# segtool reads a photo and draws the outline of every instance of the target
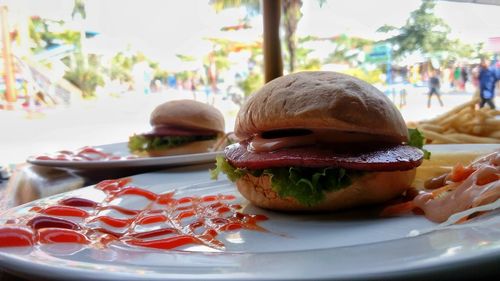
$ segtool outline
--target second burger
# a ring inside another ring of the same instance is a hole
[[[216,144],[224,137],[225,123],[224,118],[220,111],[209,105],[192,100],[174,100],[162,104],[156,107],[151,114],[150,119],[152,130],[146,133],[133,135],[129,139],[128,147],[133,154],[145,155],[154,157],[184,154],[201,153],[213,150]]]

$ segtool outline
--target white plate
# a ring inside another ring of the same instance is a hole
[[[206,153],[186,154],[180,155],[157,157],[145,157],[130,159],[111,160],[101,161],[69,161],[47,160],[39,160],[34,157],[27,158],[27,162],[31,164],[42,166],[77,169],[108,169],[121,168],[142,167],[163,166],[161,167],[188,165],[213,162],[216,156],[222,152],[208,152]],[[94,147],[101,149],[103,152],[112,154],[118,156],[125,157],[130,155],[126,142],[118,143],[96,146]]]
[[[413,237],[408,236],[410,231],[416,229],[427,229],[436,225],[421,216],[408,216],[392,218],[379,218],[377,209],[368,209],[324,215],[283,214],[265,211],[249,205],[237,192],[234,185],[226,180],[210,181],[206,168],[186,167],[163,172],[148,173],[133,177],[133,184],[158,193],[176,190],[176,196],[219,194],[234,194],[246,213],[267,215],[270,219],[259,224],[270,232],[249,231],[245,230],[230,232],[219,236],[226,246],[226,250],[221,252],[192,248],[175,251],[140,249],[127,249],[115,247],[98,250],[87,248],[56,248],[0,248],[0,265],[7,270],[19,273],[26,276],[63,279],[124,280],[282,280],[367,279],[382,280],[392,278],[438,277],[441,273],[449,277],[474,272],[483,272],[500,260],[500,213],[495,212],[472,223],[463,224]],[[97,199],[95,188],[89,187],[45,199],[16,208],[0,217],[0,224],[8,217],[25,214],[34,205],[53,202],[63,197],[76,196]],[[118,203],[131,208],[144,204],[144,199],[134,196]],[[430,148],[434,151],[477,149],[479,146],[437,146]],[[495,148],[483,146],[481,150]]]

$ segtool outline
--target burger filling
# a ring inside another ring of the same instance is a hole
[[[346,158],[341,155],[326,155],[326,153],[310,153],[314,148],[296,148],[288,149],[287,153],[291,152],[298,153],[294,156],[289,154],[284,156],[280,151],[264,153],[265,157],[272,158],[265,164],[258,163],[259,153],[252,152],[254,147],[247,145],[239,145],[247,147],[242,151],[229,151],[229,158],[241,160],[238,168],[220,155],[216,160],[216,168],[211,171],[212,178],[216,179],[221,172],[227,175],[228,179],[234,182],[247,174],[257,177],[265,175],[270,176],[272,189],[282,198],[289,197],[295,198],[301,204],[311,206],[318,204],[324,199],[327,192],[336,191],[349,186],[358,177],[371,171],[381,171],[371,167],[383,168],[389,166],[391,170],[397,165],[402,165],[400,170],[408,169],[412,166],[418,166],[422,160],[421,153],[415,153],[410,149],[408,161],[404,163],[383,163],[368,163],[371,161],[375,162],[388,155],[394,154],[395,151],[405,152],[405,145],[400,145],[395,149],[390,148],[379,152],[364,154],[362,156]],[[417,130],[410,129],[408,145],[422,149],[424,142],[423,135]],[[308,159],[300,158],[300,163],[310,163],[309,167],[300,165],[292,165],[285,167],[269,167],[277,163],[292,163],[297,160],[297,156],[307,149]],[[299,142],[307,142],[304,137],[310,136],[309,132],[297,131]],[[330,161],[336,165],[318,167],[317,163],[325,163]],[[424,157],[429,157],[429,153],[424,151]],[[228,148],[225,155],[228,156]],[[350,167],[359,167],[355,169]]]
[[[212,140],[217,138],[218,132],[206,129],[184,127],[172,125],[157,125],[153,127],[152,131],[141,134],[137,134],[130,137],[129,138],[128,146],[130,151],[138,153],[156,150],[160,150],[172,148],[196,141]]]
[[[171,148],[180,146],[191,142],[209,140],[216,139],[216,135],[196,136],[165,136],[143,135],[134,135],[129,138],[128,146],[130,151],[139,152],[149,151],[154,150],[159,150]]]
[[[264,175],[270,176],[273,190],[282,198],[289,197],[295,198],[300,204],[311,206],[319,203],[325,198],[325,192],[336,191],[349,186],[354,178],[363,174],[365,172],[328,167],[324,168],[290,167],[251,170],[243,168],[237,168],[233,166],[222,156],[216,157],[216,168],[210,172],[212,177],[215,180],[221,172],[227,175],[228,179],[234,182],[243,176],[247,174],[257,177]]]

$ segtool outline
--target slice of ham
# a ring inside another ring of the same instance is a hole
[[[349,169],[371,171],[386,171],[409,170],[419,166],[423,160],[423,154],[419,149],[406,145],[380,145],[376,147],[363,146],[359,144],[347,145],[335,145],[333,144],[329,147],[309,146],[288,148],[270,152],[257,152],[248,151],[248,142],[242,142],[228,146],[225,150],[225,155],[230,164],[238,168],[259,169],[282,167],[310,167],[314,168],[329,167],[335,167]]]
[[[154,127],[152,131],[141,134],[146,137],[165,136],[214,136],[218,133],[211,130],[196,128],[187,128],[171,126],[158,126]]]

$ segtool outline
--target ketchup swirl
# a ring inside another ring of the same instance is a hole
[[[81,148],[74,151],[66,150],[62,150],[55,153],[51,154],[40,155],[35,157],[36,160],[67,161],[110,161],[121,160],[134,159],[138,157],[131,155],[123,157],[111,153],[107,153],[97,148],[89,146],[86,146]]]
[[[33,246],[39,244],[72,243],[82,244],[88,247],[105,247],[112,243],[120,243],[129,247],[142,247],[169,250],[191,245],[202,245],[221,250],[225,249],[224,244],[216,238],[220,233],[244,229],[256,231],[267,231],[258,225],[261,221],[267,220],[266,216],[241,213],[241,205],[230,203],[237,198],[233,195],[225,195],[221,194],[200,196],[192,196],[176,198],[174,192],[158,194],[137,186],[130,186],[131,178],[101,181],[94,188],[104,192],[106,196],[100,203],[84,198],[74,197],[64,198],[51,205],[42,205],[32,207],[27,215],[9,220],[7,224],[0,226],[0,247]],[[113,200],[123,196],[136,196],[141,197],[149,201],[144,209],[134,210],[115,205],[110,205]],[[117,211],[123,217],[112,217],[109,210]]]

